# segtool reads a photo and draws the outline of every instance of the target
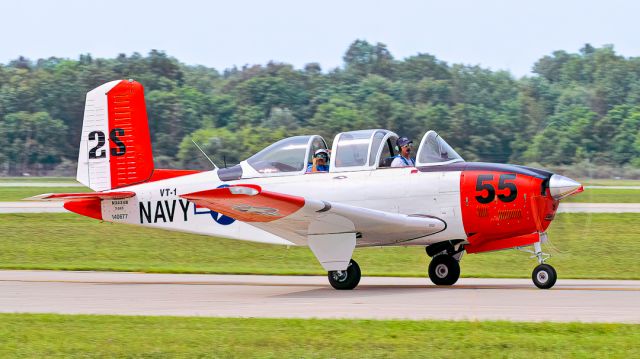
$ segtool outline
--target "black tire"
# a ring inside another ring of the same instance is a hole
[[[346,271],[328,271],[328,277],[329,281],[332,287],[338,290],[350,290],[354,289],[358,285],[361,278],[361,271],[358,264],[352,258]]]
[[[460,266],[458,261],[451,256],[447,255],[438,255],[433,257],[430,263],[428,273],[432,282],[437,285],[453,285],[459,279],[460,273]]]
[[[556,282],[557,278],[557,274],[555,270],[551,265],[545,264],[540,264],[533,270],[532,275],[532,279],[534,283],[538,288],[543,289],[548,289],[553,287]]]

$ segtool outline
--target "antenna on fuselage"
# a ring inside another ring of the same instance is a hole
[[[214,162],[211,159],[203,150],[192,138],[191,140],[193,143],[197,148],[205,157],[209,162],[213,165],[214,169],[218,169],[218,165],[217,167]]]

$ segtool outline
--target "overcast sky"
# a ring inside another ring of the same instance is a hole
[[[34,59],[53,56],[75,58],[82,53],[90,53],[96,57],[113,57],[120,53],[138,52],[145,54],[151,49],[163,50],[187,64],[201,64],[221,70],[236,65],[265,63],[271,60],[290,63],[299,68],[310,62],[319,62],[325,70],[342,65],[343,55],[349,44],[356,39],[385,43],[396,58],[400,59],[419,53],[429,53],[449,63],[477,64],[494,70],[505,69],[518,76],[527,75],[536,59],[559,49],[576,52],[587,42],[597,47],[612,43],[617,52],[625,56],[640,56],[640,36],[637,24],[640,11],[640,1],[564,1],[560,0],[504,1],[439,0],[435,1],[336,1],[332,0],[314,1],[231,1],[223,2],[182,0],[168,2],[158,1],[113,0],[103,1],[16,1],[4,2],[0,8],[0,64],[22,55]]]

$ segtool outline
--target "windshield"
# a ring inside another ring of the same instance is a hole
[[[305,166],[306,154],[310,136],[296,136],[281,140],[267,147],[251,157],[247,161],[254,169],[260,173],[268,174],[270,173],[293,172],[302,171]]]
[[[456,161],[454,162],[463,161],[462,157],[450,146],[434,131],[429,131],[424,137],[421,143],[418,156],[418,164],[424,164]]]

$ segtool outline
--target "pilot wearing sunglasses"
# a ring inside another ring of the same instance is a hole
[[[396,143],[396,150],[400,152],[394,159],[391,163],[391,167],[408,167],[415,166],[414,162],[410,156],[413,142],[406,137],[400,137]]]
[[[308,165],[306,172],[308,173],[325,172],[329,172],[329,154],[328,150],[324,149],[317,149],[314,154],[312,163]]]

